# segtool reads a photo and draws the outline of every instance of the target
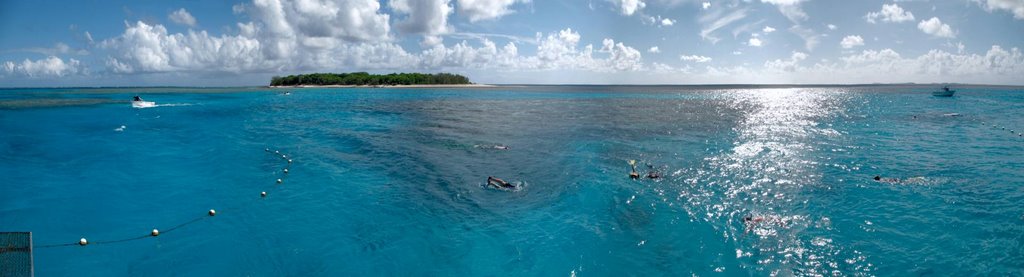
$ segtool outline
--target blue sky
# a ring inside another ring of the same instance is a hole
[[[0,86],[210,86],[265,85],[271,76],[315,72],[451,72],[463,74],[480,83],[689,84],[953,82],[1024,85],[1024,0],[873,1],[773,0],[692,1],[688,0],[263,0],[172,1],[0,1]]]

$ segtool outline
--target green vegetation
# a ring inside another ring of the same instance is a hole
[[[412,73],[394,73],[385,75],[375,74],[371,74],[364,72],[356,72],[354,73],[322,73],[291,75],[283,77],[277,76],[273,77],[270,84],[272,86],[320,85],[429,85],[471,84],[468,78],[457,74],[443,73],[432,74]]]

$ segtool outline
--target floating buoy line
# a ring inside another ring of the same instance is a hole
[[[198,222],[204,219],[216,216],[217,212],[215,209],[209,209],[205,215],[195,217],[189,220],[170,227],[163,230],[156,228],[152,229],[148,234],[130,237],[115,239],[92,241],[85,237],[80,238],[77,242],[69,243],[44,244],[35,246],[36,249],[75,246],[83,246],[103,244],[113,244],[157,237],[169,233],[178,229]],[[281,171],[285,175],[276,179],[276,184],[280,185],[283,184],[288,175],[290,167],[293,161],[290,157],[282,153],[278,150],[272,150],[269,148],[265,148],[264,151],[275,155],[286,163],[284,167]],[[265,191],[260,191],[260,198],[266,198],[269,194]]]

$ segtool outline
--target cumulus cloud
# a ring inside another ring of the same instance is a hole
[[[514,10],[510,7],[517,3],[529,3],[531,0],[458,0],[458,13],[463,16],[467,17],[472,22],[484,20],[496,19],[514,12]]]
[[[187,11],[183,8],[175,11],[168,15],[168,18],[173,22],[183,25],[191,27],[196,27],[197,23],[196,19]]]
[[[634,71],[642,69],[643,65],[641,61],[641,52],[633,48],[625,45],[621,42],[617,43],[612,39],[607,38],[603,40],[600,52],[608,54],[607,62],[607,66],[614,70],[609,71]]]
[[[832,24],[828,24],[827,27],[830,30],[835,30],[839,28],[836,25]]]
[[[799,5],[800,3],[806,0],[761,0],[762,3],[766,3],[776,5],[781,13],[791,21],[795,23],[803,21],[808,19],[808,15],[802,9]]]
[[[878,12],[870,12],[864,17],[868,23],[876,23],[878,19],[885,22],[891,22],[896,23],[916,20],[914,16],[910,11],[904,11],[904,9],[896,4],[883,4],[882,9]]]
[[[1024,19],[1024,1],[1016,0],[973,0],[990,12],[997,10],[1004,10],[1009,11],[1013,14],[1015,19]]]
[[[706,10],[710,8],[711,7],[711,3],[709,2],[703,2],[702,5],[702,9]]]
[[[0,71],[7,75],[15,76],[38,77],[62,77],[86,72],[84,68],[78,60],[72,58],[66,62],[62,59],[55,56],[51,56],[36,61],[26,59],[19,63],[8,61],[4,62],[0,67]]]
[[[748,41],[748,45],[756,47],[761,47],[763,43],[761,40],[755,37],[754,38],[750,38]]]
[[[391,0],[388,5],[398,14],[407,14],[406,18],[396,23],[396,27],[403,32],[416,34],[435,35],[447,33],[451,28],[448,24],[448,16],[454,12],[449,0]],[[437,42],[436,38],[431,42]]]
[[[649,54],[650,53],[659,53],[661,52],[658,46],[654,46],[648,49]]]
[[[777,60],[765,61],[764,68],[769,71],[780,72],[794,72],[800,68],[799,63],[807,58],[809,56],[805,53],[799,52],[793,52],[788,60],[776,59]]]
[[[765,26],[762,30],[762,32],[767,33],[771,33],[775,31],[776,31],[776,29],[772,27],[768,26]]]
[[[936,17],[929,18],[931,19],[920,21],[917,28],[925,33],[933,36],[945,38],[955,38],[956,35],[949,25],[941,23],[941,20]]]
[[[841,47],[845,49],[850,49],[857,46],[863,46],[864,42],[863,38],[858,35],[852,35],[844,37],[840,43]]]
[[[623,15],[632,15],[638,11],[644,8],[646,5],[643,0],[610,0],[619,6],[620,10]]]
[[[246,11],[267,34],[271,34],[276,39],[288,39],[293,37],[318,38],[333,38],[353,42],[380,41],[389,39],[390,27],[389,23],[390,15],[379,12],[381,7],[378,1],[374,0],[254,0],[253,5],[246,7]],[[276,45],[275,48],[285,48],[285,45]]]
[[[115,56],[110,58],[107,63],[114,72],[121,73],[197,70],[212,68],[225,71],[239,71],[255,69],[263,66],[260,42],[253,38],[242,36],[211,36],[204,31],[198,32],[190,30],[187,34],[169,34],[163,25],[150,25],[140,21],[133,25],[129,25],[120,36],[101,42],[99,46],[114,51]]]
[[[686,61],[698,63],[703,63],[710,62],[713,58],[699,55],[683,55],[679,57],[681,60]]]
[[[663,18],[660,22],[661,25],[664,26],[672,26],[677,21],[667,18]]]

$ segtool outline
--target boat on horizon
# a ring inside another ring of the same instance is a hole
[[[140,96],[137,95],[133,97],[132,103],[132,107],[135,108],[149,108],[154,107],[156,106],[155,102],[147,101],[143,100]]]
[[[956,91],[951,89],[947,86],[944,86],[941,90],[937,91],[933,91],[932,94],[933,96],[942,97],[952,97]]]

